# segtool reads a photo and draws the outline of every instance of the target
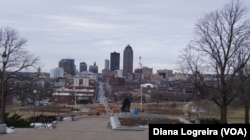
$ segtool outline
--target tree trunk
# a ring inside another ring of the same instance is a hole
[[[223,124],[227,124],[227,105],[226,104],[222,104],[220,107],[220,123]]]
[[[22,108],[25,104],[24,105],[24,100],[22,98],[21,103]]]
[[[246,102],[245,107],[245,124],[249,124],[249,106]]]
[[[3,115],[5,115],[6,111],[6,96],[4,96],[3,107]]]

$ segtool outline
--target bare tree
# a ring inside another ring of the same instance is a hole
[[[7,27],[8,28],[4,28],[0,29],[0,53],[5,59],[6,60],[1,60],[0,69],[1,69],[0,73],[1,85],[1,107],[0,122],[2,122],[3,116],[5,112],[5,107],[6,101],[5,99],[8,95],[13,89],[8,88],[8,82],[12,77],[11,76],[15,73],[23,70],[27,70],[31,67],[33,67],[39,62],[39,58],[34,56],[34,55],[29,53],[24,47],[27,41],[27,40],[20,37],[15,29],[14,29]]]
[[[239,98],[242,104],[243,102],[245,109],[245,123],[248,124],[249,124],[249,112],[250,102],[249,104],[250,98],[250,86],[249,88],[250,82],[250,65],[248,64],[240,71],[239,72],[239,79],[235,81],[237,81],[236,85],[240,83],[238,91],[239,91]]]
[[[196,37],[184,50],[181,57],[182,67],[184,69],[188,72],[193,74],[195,78],[194,83],[199,92],[207,97],[215,103],[219,107],[220,111],[220,123],[227,123],[227,108],[230,103],[234,100],[238,93],[235,91],[234,80],[237,76],[238,72],[242,70],[245,66],[250,57],[250,20],[246,16],[247,9],[244,7],[242,2],[238,0],[232,0],[230,3],[226,4],[222,10],[218,10],[210,13],[204,16],[204,18],[200,19],[196,25],[195,28]],[[209,74],[210,74],[214,77],[208,81],[203,78]]]
[[[18,98],[21,102],[21,106],[23,106],[27,103],[27,99],[29,99],[30,91],[30,82],[28,81],[21,80],[23,81],[16,81],[15,86],[16,91],[15,94],[16,92],[16,97],[18,97]]]

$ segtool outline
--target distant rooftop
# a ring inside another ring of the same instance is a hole
[[[80,62],[80,65],[86,65],[88,64],[84,62]]]
[[[131,49],[132,51],[132,47],[128,44],[125,49]]]

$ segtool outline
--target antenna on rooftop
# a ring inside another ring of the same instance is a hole
[[[142,68],[141,57],[140,55],[139,60],[139,68]]]
[[[141,55],[139,58],[139,62],[140,74],[140,81],[142,78],[142,68]]]

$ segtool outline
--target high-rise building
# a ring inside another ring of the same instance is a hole
[[[85,62],[81,62],[80,65],[80,72],[88,71],[87,70],[87,64]]]
[[[109,60],[107,59],[105,59],[105,68],[103,69],[108,70],[109,70]]]
[[[133,73],[133,50],[131,46],[129,45],[127,45],[124,50],[123,55],[123,76],[127,77]]]
[[[51,69],[50,72],[50,78],[60,78],[64,77],[64,69],[62,68],[53,68],[55,69]]]
[[[167,79],[171,76],[173,76],[173,70],[161,69],[163,70],[157,70],[157,74],[163,77],[163,79]]]
[[[94,64],[89,66],[89,71],[94,73],[98,73],[98,65],[97,67],[96,62],[94,62]]]
[[[120,68],[120,53],[116,52],[112,52],[110,58],[110,70],[113,71],[121,69]]]
[[[66,58],[68,59],[61,59],[59,62],[59,68],[63,68],[65,73],[68,74],[72,75],[73,76],[74,76],[76,72],[75,73],[75,68],[74,59]]]

